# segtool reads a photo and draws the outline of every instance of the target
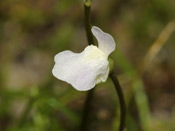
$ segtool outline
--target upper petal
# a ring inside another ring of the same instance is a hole
[[[99,49],[101,49],[104,53],[105,51],[105,53],[107,56],[112,52],[114,51],[116,46],[115,43],[114,39],[113,38],[110,34],[104,32],[99,28],[95,26],[93,26],[91,30],[93,34],[96,38],[98,42]]]
[[[55,64],[53,69],[52,72],[55,77],[61,80],[65,81],[70,84],[76,89],[81,91],[85,91],[90,89],[94,87],[97,83],[102,82],[100,81],[105,82],[108,76],[109,70],[108,62],[106,57],[103,52],[96,47],[91,45],[92,46],[87,46],[83,52],[81,53],[74,53],[70,51],[64,51],[60,53],[58,53],[55,57]]]

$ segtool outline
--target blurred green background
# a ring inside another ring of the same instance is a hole
[[[87,45],[87,41],[84,26],[84,15],[83,2],[79,0],[2,0],[0,2],[0,131],[48,131],[73,131],[78,129],[87,92],[79,92],[66,83],[56,79],[52,76],[51,71],[54,64],[54,55],[63,50],[71,50],[74,52],[81,52]],[[92,25],[96,25],[113,36],[117,44],[117,50],[110,56],[114,59],[116,73],[122,86],[127,104],[128,110],[126,125],[128,131],[175,131],[175,32],[175,0],[112,0],[108,1],[104,0],[93,0],[91,11]],[[117,131],[119,124],[120,112],[119,107],[118,98],[110,78],[106,83],[98,84],[96,88],[89,119],[88,129],[91,131]]]

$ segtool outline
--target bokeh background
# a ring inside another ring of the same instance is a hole
[[[80,0],[0,0],[0,131],[64,131],[73,131],[78,129],[87,92],[81,92],[77,91],[68,84],[57,79],[52,76],[51,71],[54,64],[54,55],[63,50],[71,50],[74,52],[81,52],[87,45],[87,41],[84,26],[84,15],[83,2]],[[126,125],[128,131],[175,131],[175,32],[175,0],[112,0],[108,1],[104,0],[93,0],[91,11],[91,17],[92,25],[96,25],[113,36],[117,45],[117,49],[111,56],[115,63],[115,70],[123,89],[128,109]],[[118,99],[112,83],[110,79],[106,82],[96,86],[91,111],[89,117],[88,129],[92,131],[117,131],[119,124],[120,113]]]

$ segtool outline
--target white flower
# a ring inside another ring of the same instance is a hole
[[[84,91],[92,89],[95,85],[101,82],[105,82],[107,79],[109,72],[109,65],[108,58],[109,54],[115,50],[115,44],[114,40],[112,36],[108,34],[103,32],[102,30],[97,27],[93,26],[91,30],[93,34],[96,38],[98,42],[98,47],[93,45],[90,45],[85,48],[81,53],[74,53],[70,51],[64,51],[57,54],[54,59],[55,63],[52,72],[55,77],[61,80],[65,81],[70,84],[76,89],[80,91]]]

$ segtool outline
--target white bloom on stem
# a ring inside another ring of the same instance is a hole
[[[52,70],[53,75],[57,78],[70,84],[76,89],[80,91],[86,91],[92,89],[97,84],[101,82],[105,82],[106,81],[109,74],[109,66],[108,57],[115,49],[115,42],[112,36],[104,32],[100,29],[97,27],[93,26],[91,30],[93,34],[96,38],[98,42],[98,47],[93,45],[90,45],[85,48],[81,53],[74,53],[70,51],[64,51],[57,54],[54,59],[55,63],[55,64]]]

